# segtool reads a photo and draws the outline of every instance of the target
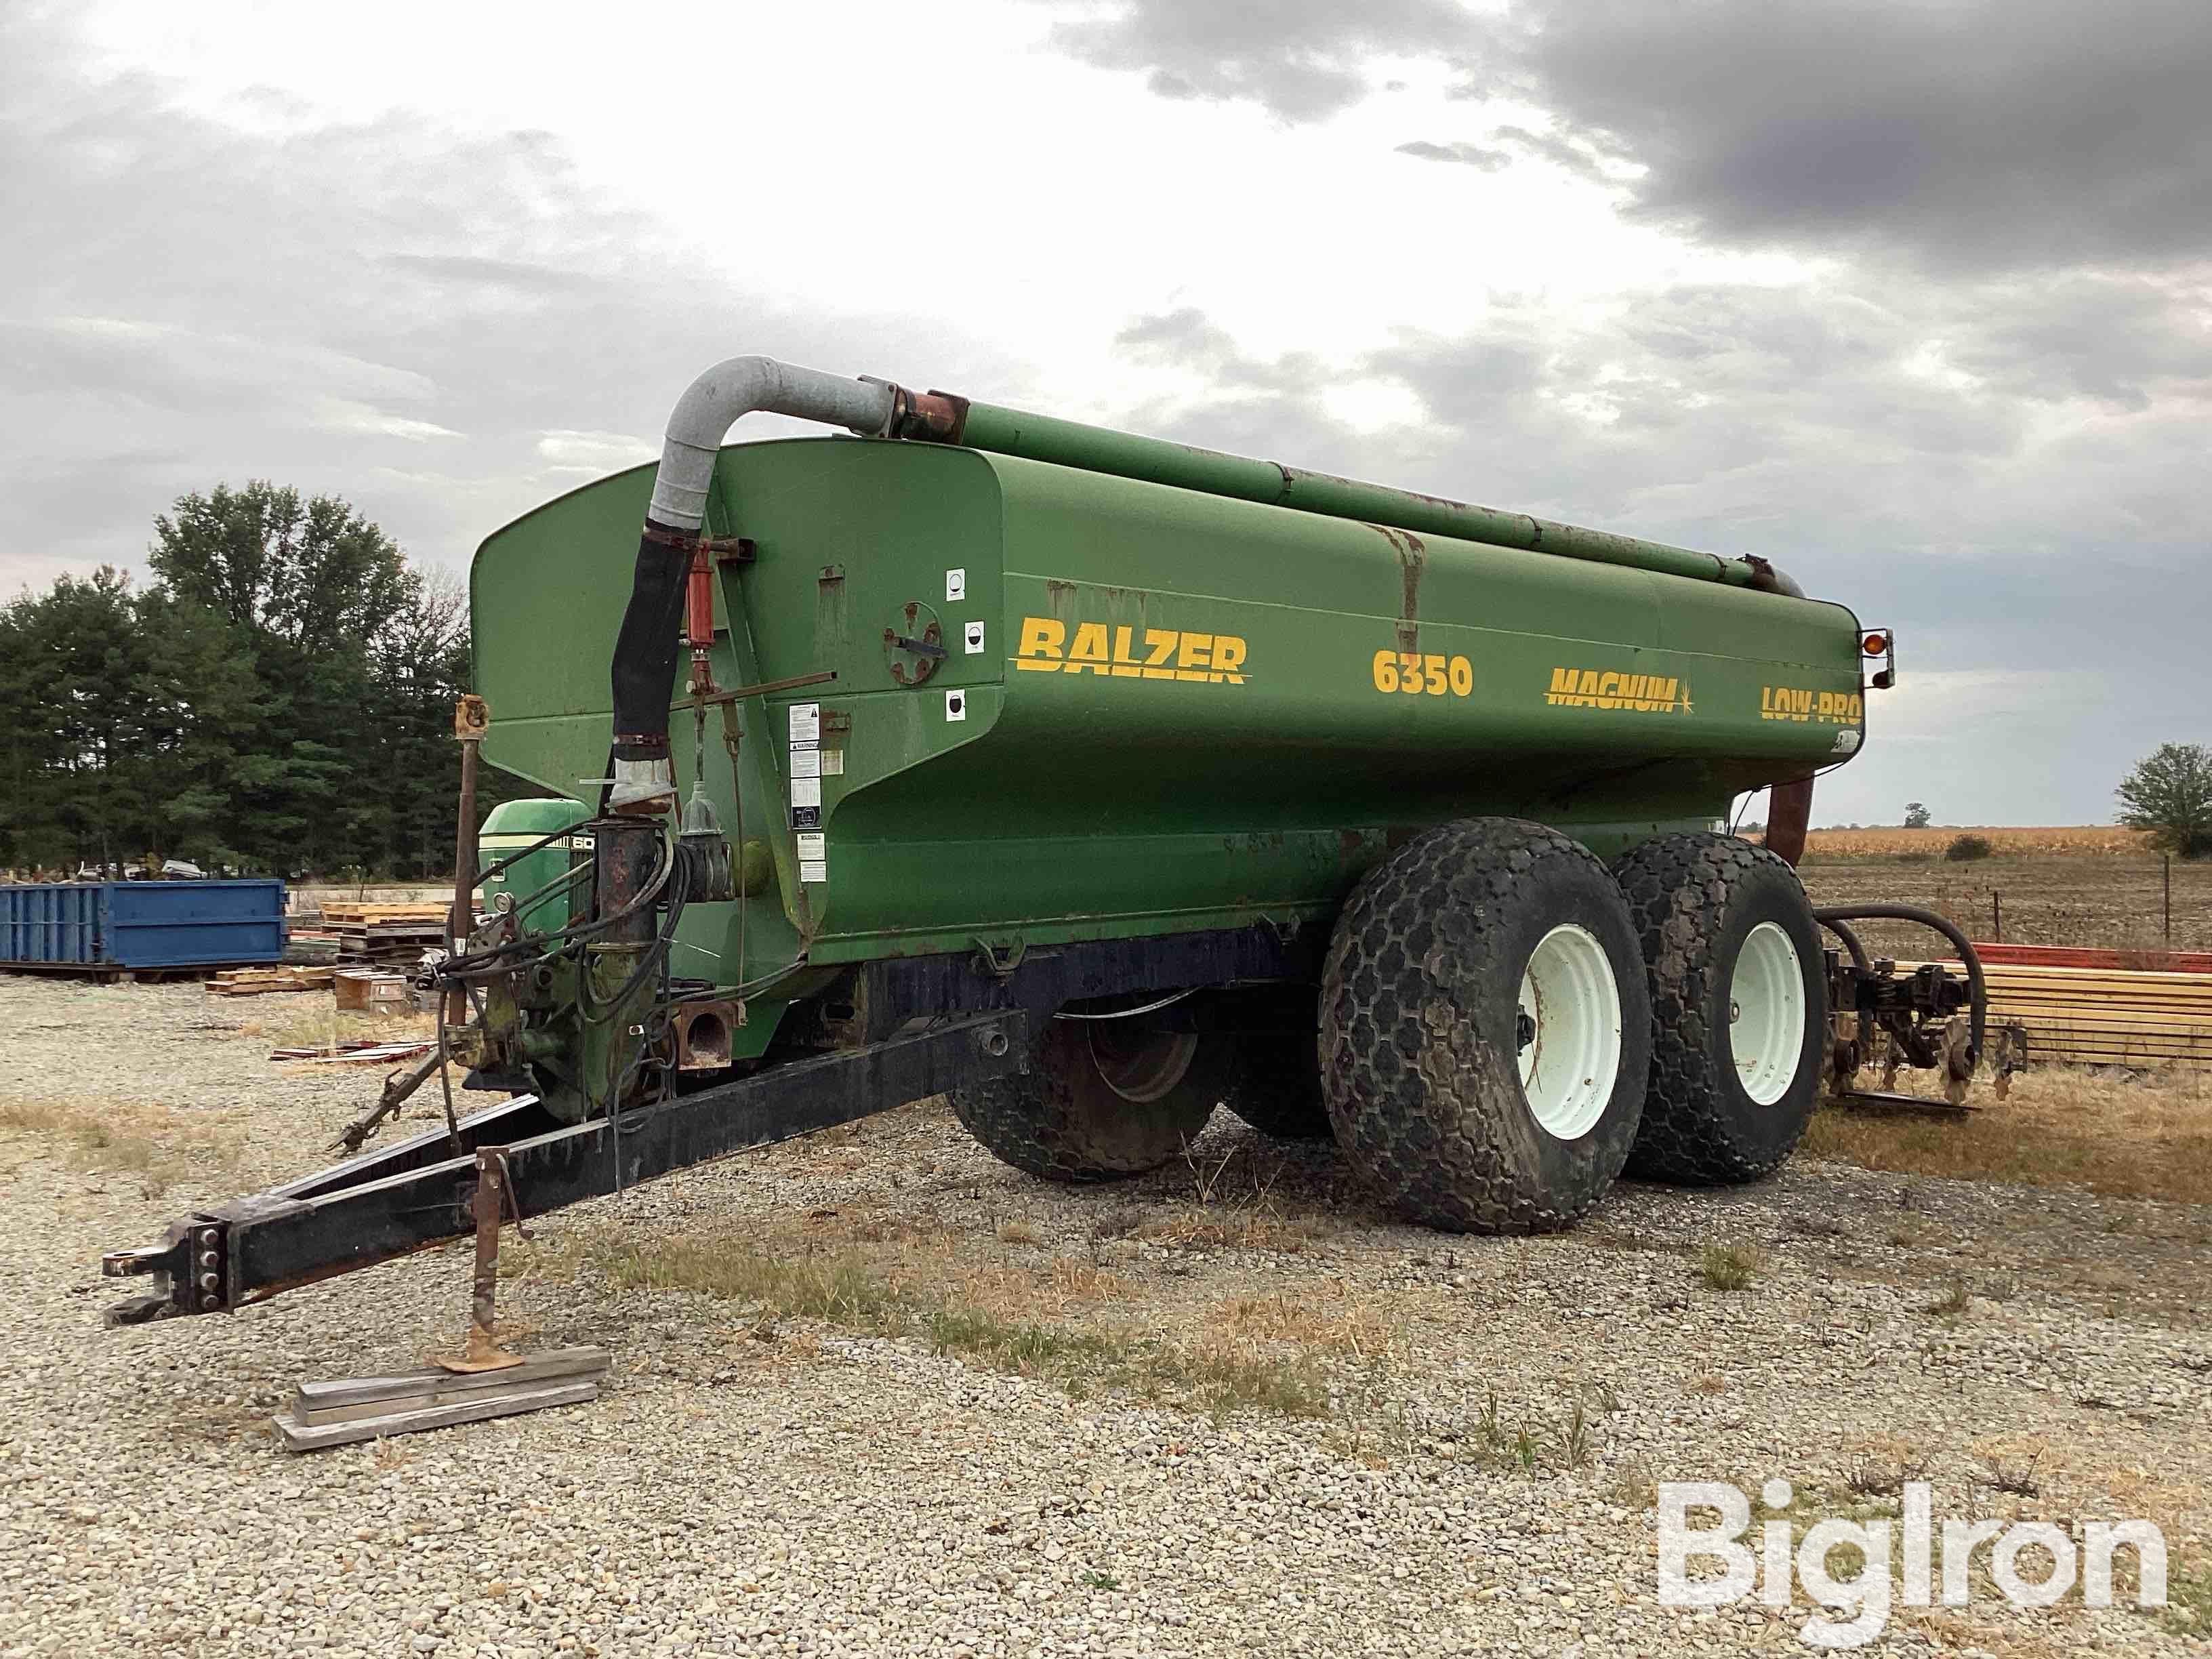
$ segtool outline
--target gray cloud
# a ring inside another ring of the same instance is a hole
[[[1817,592],[1901,631],[1910,693],[1877,708],[1870,755],[1824,786],[1822,818],[1894,816],[1905,799],[1939,798],[1993,822],[2085,822],[2107,817],[2114,767],[2161,739],[2200,732],[2212,617],[2201,447],[2208,392],[2174,376],[2143,376],[2149,401],[2097,421],[2052,428],[2036,418],[2034,401],[2080,393],[2065,347],[2114,296],[2083,291],[2086,324],[2059,299],[2033,326],[1947,290],[1900,286],[1874,299],[1816,289],[1699,286],[1649,295],[1581,329],[1506,306],[1464,336],[1413,335],[1328,372],[1245,355],[1202,313],[1148,319],[1123,336],[1128,349],[1220,365],[1214,394],[1140,412],[1133,424],[1179,439],[1717,550],[1771,556]],[[1399,381],[1418,395],[1427,417],[1417,427],[1362,434],[1332,415],[1330,386],[1370,376]]]
[[[1869,754],[1825,786],[1820,817],[1880,817],[1915,797],[2001,823],[2103,820],[2117,771],[2161,739],[2203,737],[2201,708],[2212,700],[2212,492],[2203,459],[2212,382],[2212,12],[2198,0],[2134,0],[2087,13],[2069,0],[1848,1],[1784,8],[1757,0],[1595,0],[1473,20],[1423,17],[1372,49],[1349,29],[1330,40],[1340,99],[1308,110],[1273,92],[1269,68],[1311,46],[1253,9],[1206,8],[1205,32],[1152,6],[1124,13],[1115,40],[1125,62],[1171,62],[1190,95],[1259,101],[1285,120],[1334,113],[1360,84],[1359,53],[1379,49],[1453,63],[1468,125],[1399,147],[1428,161],[1537,161],[1605,185],[1622,213],[1712,246],[1813,256],[1817,273],[1789,283],[1676,282],[1576,320],[1499,295],[1480,326],[1450,336],[1407,332],[1358,362],[1319,366],[1256,360],[1201,313],[1151,319],[1124,339],[1212,377],[1212,392],[1141,412],[1139,422],[1175,437],[1733,553],[1761,551],[1905,638],[1906,690],[1876,705]],[[1415,428],[1363,434],[1333,415],[1329,386],[1376,376],[1404,385],[1427,415]],[[1483,118],[1495,101],[1533,103],[1547,118],[1517,125]]]
[[[1492,44],[1564,123],[1619,145],[1651,169],[1635,191],[1635,210],[1718,240],[1898,252],[1934,264],[1993,270],[2188,259],[2212,252],[2212,124],[2203,114],[2212,74],[2212,9],[2197,0],[2124,0],[2086,12],[2075,0],[1955,0],[1940,6],[1851,0],[1808,8],[1723,0],[1662,8],[1620,1],[1528,11],[1526,30]]]
[[[2212,396],[2212,305],[2188,287],[2136,275],[2076,273],[2039,282],[2008,283],[1986,290],[1977,332],[1957,343],[1951,355],[1958,366],[2002,389],[2040,399],[2078,394],[2136,412],[2149,409],[2156,398]]]
[[[1626,184],[1628,211],[1718,242],[1902,255],[1933,265],[1978,270],[2091,268],[2212,256],[2212,123],[2203,113],[2212,77],[2212,9],[2201,0],[2118,0],[2087,13],[2077,0],[1948,0],[1940,6],[1849,0],[1814,6],[1776,6],[1768,0],[1694,0],[1668,7],[1628,0],[1541,6],[1527,0],[1501,15],[1476,15],[1446,0],[1389,0],[1354,8],[1315,0],[1275,9],[1218,0],[1135,0],[1108,20],[1058,24],[1052,39],[1078,58],[1109,68],[1148,70],[1173,95],[1255,102],[1288,122],[1322,119],[1370,94],[1364,62],[1384,54],[1425,57],[1456,64],[1464,99],[1532,99],[1552,112],[1555,126],[1421,137],[1401,148],[1430,159],[1470,159],[1505,149],[1600,177],[1599,161],[1633,160],[1649,171]]]
[[[1055,23],[1049,34],[1054,45],[1079,60],[1105,69],[1146,73],[1149,88],[1163,96],[1254,102],[1287,122],[1322,119],[1363,99],[1371,88],[1362,60],[1381,55],[1437,53],[1467,47],[1475,37],[1468,15],[1453,0],[1369,0],[1352,7],[1334,0],[1285,0],[1259,7],[1243,0],[1128,0],[1112,16]]]
[[[1130,428],[1732,552],[1764,551],[1905,636],[1912,687],[1966,686],[1968,724],[1947,729],[1941,701],[1910,704],[1917,726],[1850,768],[1826,797],[1856,818],[1924,796],[1945,814],[2059,822],[2104,814],[2116,758],[2202,731],[2212,612],[2205,447],[2212,344],[2185,225],[2137,242],[2094,231],[2185,187],[2164,165],[2146,163],[2136,206],[2059,198],[2129,193],[2113,137],[2035,182],[1998,168],[1994,187],[2016,204],[2045,196],[2065,264],[1936,205],[1972,179],[1948,163],[1894,175],[1891,194],[1832,192],[1791,210],[1785,183],[1728,207],[1713,133],[1768,134],[1826,103],[1753,87],[1608,96],[1641,36],[1628,11],[1559,8],[1543,36],[1478,28],[1449,3],[1345,9],[1304,0],[1278,22],[1162,3],[1134,6],[1062,44],[1203,97],[1248,98],[1291,120],[1364,94],[1372,53],[1450,56],[1484,87],[1537,92],[1554,118],[1419,141],[1504,150],[1608,179],[1626,204],[1711,237],[1841,252],[1797,286],[1681,283],[1567,321],[1543,306],[1495,296],[1479,326],[1449,334],[1406,331],[1353,363],[1249,352],[1219,318],[1190,307],[1131,320],[1117,345],[1190,378],[1195,398],[1128,413]],[[1022,361],[921,316],[825,316],[777,307],[702,272],[710,262],[586,188],[544,134],[460,135],[410,115],[264,137],[173,109],[159,79],[95,80],[62,33],[0,10],[0,195],[21,228],[0,269],[0,587],[141,554],[153,518],[179,492],[258,475],[347,495],[423,556],[458,563],[485,532],[581,477],[648,453],[672,396],[707,361],[747,349],[1030,401]],[[1332,409],[1331,386],[1363,377],[1402,384],[1426,415],[1413,428],[1360,433]],[[2054,93],[2043,116],[2063,127],[2074,106],[2018,69],[2051,31],[2034,6],[2018,14],[2027,46],[1991,26],[1986,77]],[[1862,52],[1838,50],[1875,107],[1899,102]],[[2006,122],[1972,64],[1952,58],[1961,98]],[[1682,8],[1682,29],[1701,40],[1733,3]],[[2135,61],[2117,22],[2099,33],[2098,62]],[[2149,103],[2143,117],[2181,155],[2190,145]],[[1064,388],[1037,401],[1081,414]]]
[[[1466,141],[1441,143],[1425,141],[1413,141],[1395,146],[1395,152],[1420,159],[1471,166],[1483,172],[1497,172],[1510,165],[1513,158],[1510,151],[1483,147]]]
[[[1115,343],[1132,354],[1196,376],[1209,386],[1214,397],[1275,396],[1304,391],[1321,371],[1320,365],[1304,354],[1292,353],[1268,360],[1241,351],[1231,336],[1197,307],[1184,307],[1135,319],[1116,333]]]
[[[99,79],[85,64],[58,10],[44,14],[0,10],[0,194],[18,228],[0,271],[0,594],[96,562],[137,562],[157,514],[180,492],[258,476],[347,496],[421,556],[458,564],[489,529],[576,481],[576,468],[652,441],[676,394],[703,365],[742,349],[962,383],[1005,382],[1000,354],[897,313],[833,319],[791,313],[705,274],[711,262],[580,184],[557,143],[538,131],[467,136],[407,113],[275,136],[236,129],[176,108],[158,76]],[[902,362],[918,338],[931,341],[931,362]],[[298,118],[282,94],[264,94],[259,107]]]
[[[1492,137],[1510,151],[1545,161],[1592,179],[1610,182],[1607,167],[1620,167],[1632,160],[1588,134],[1565,135],[1553,131],[1536,132],[1517,125],[1507,125],[1498,127]]]

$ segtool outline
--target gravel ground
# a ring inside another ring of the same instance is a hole
[[[1926,1471],[1937,1514],[2158,1520],[2180,1571],[2202,1572],[2212,1530],[2211,1211],[1797,1165],[1767,1187],[1714,1194],[1626,1185],[1575,1235],[1530,1241],[1451,1238],[1387,1224],[1365,1208],[1329,1151],[1279,1149],[1218,1115],[1188,1167],[1103,1189],[1050,1189],[993,1163],[934,1102],[688,1174],[540,1223],[532,1259],[559,1261],[563,1243],[689,1237],[885,1250],[973,1283],[1034,1287],[1037,1320],[1081,1320],[1194,1342],[1264,1303],[1295,1328],[1273,1351],[1328,1378],[1327,1416],[1204,1413],[966,1363],[921,1340],[811,1326],[686,1291],[625,1287],[593,1267],[532,1273],[506,1291],[534,1347],[600,1341],[617,1354],[609,1392],[586,1406],[301,1457],[278,1449],[264,1419],[296,1381],[404,1369],[459,1333],[468,1268],[448,1249],[292,1293],[236,1316],[104,1331],[100,1250],[154,1238],[179,1213],[305,1168],[377,1088],[374,1073],[269,1064],[271,1036],[309,1016],[313,997],[213,1001],[195,985],[116,987],[0,978],[0,1150],[9,1359],[0,1376],[0,1651],[8,1655],[881,1653],[1717,1654],[1797,1650],[1803,1607],[1671,1611],[1656,1601],[1651,1480],[1792,1480],[1800,1516],[1868,1513],[1881,1471]],[[2013,1611],[1986,1595],[1960,1611],[1899,1610],[1874,1652],[2206,1652],[2212,1644],[2155,1612]],[[1749,1286],[1715,1290],[1699,1270],[1706,1245],[1749,1252]],[[94,1116],[115,1127],[104,1147],[74,1129]]]

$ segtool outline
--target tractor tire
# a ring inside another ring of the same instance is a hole
[[[1327,1114],[1346,1156],[1395,1214],[1443,1231],[1493,1233],[1551,1231],[1569,1226],[1601,1200],[1624,1164],[1635,1138],[1648,1079],[1650,1025],[1646,980],[1626,902],[1604,866],[1583,847],[1537,823],[1485,817],[1444,824],[1403,845],[1364,878],[1338,921],[1324,970],[1319,1041]]]
[[[1300,1141],[1327,1141],[1333,1133],[1322,1093],[1316,1036],[1255,1032],[1231,1037],[1234,1058],[1224,1104],[1249,1127],[1273,1139]]]
[[[1628,1172],[1639,1177],[1690,1185],[1735,1184],[1770,1176],[1796,1147],[1816,1103],[1826,1056],[1826,989],[1820,935],[1797,874],[1777,855],[1728,836],[1692,834],[1662,836],[1633,848],[1614,867],[1631,908],[1648,971],[1652,1020],[1650,1083]]]
[[[1028,1072],[997,1078],[946,1095],[959,1121],[984,1148],[1004,1162],[1036,1176],[1075,1183],[1142,1173],[1174,1158],[1201,1130],[1224,1091],[1231,1053],[1224,1042],[1186,1033],[1116,1030],[1115,1022],[1048,1018],[1032,1045]]]

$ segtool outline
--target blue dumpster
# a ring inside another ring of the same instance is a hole
[[[285,886],[280,879],[97,882],[0,885],[0,963],[27,966],[131,969],[275,963],[282,958],[285,936]]]

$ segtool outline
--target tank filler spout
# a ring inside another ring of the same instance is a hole
[[[674,805],[674,787],[668,746],[668,716],[690,568],[703,520],[716,454],[729,428],[746,413],[773,412],[844,428],[868,436],[893,436],[908,401],[895,386],[789,366],[761,356],[728,358],[700,375],[680,398],[668,422],[663,453],[636,556],[633,590],[619,629],[611,668],[614,763],[609,809],[618,813],[659,812]]]

